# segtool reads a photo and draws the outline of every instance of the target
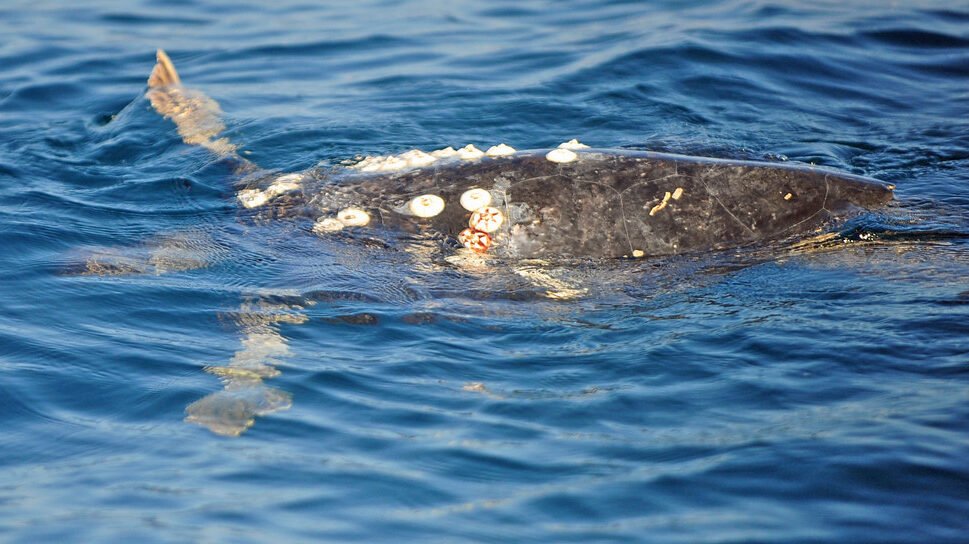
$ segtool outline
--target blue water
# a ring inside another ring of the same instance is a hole
[[[0,8],[0,515],[0,542],[969,542],[969,6],[962,2],[577,1],[399,2],[202,1],[62,2],[6,0]],[[597,146],[821,164],[897,184],[897,205],[853,220],[826,244],[634,262],[551,263],[531,270],[587,290],[583,297],[557,301],[513,269],[466,269],[449,263],[438,243],[403,245],[315,237],[301,223],[243,221],[233,200],[231,175],[205,150],[182,143],[172,123],[155,115],[143,95],[156,47],[168,50],[186,82],[220,101],[229,137],[263,167],[294,171],[362,155],[475,144],[539,148],[576,137]],[[221,412],[222,434],[185,420],[188,407],[205,398],[239,398],[266,413]],[[220,376],[248,362],[265,371],[257,377]]]

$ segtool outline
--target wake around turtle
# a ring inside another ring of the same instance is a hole
[[[893,186],[873,179],[806,165],[703,158],[652,152],[591,148],[573,140],[553,149],[519,151],[504,143],[482,151],[471,145],[456,150],[450,147],[430,152],[414,150],[397,155],[366,158],[340,166],[293,173],[266,172],[239,155],[234,144],[219,136],[224,129],[218,104],[199,91],[185,87],[168,56],[160,50],[148,83],[148,98],[157,112],[173,121],[185,143],[203,146],[233,164],[241,179],[236,197],[243,208],[267,212],[270,217],[304,217],[313,221],[313,232],[322,236],[345,229],[397,229],[437,233],[444,240],[454,240],[472,252],[486,253],[505,259],[606,258],[641,258],[729,248],[760,242],[802,236],[860,210],[881,207],[893,199]]]

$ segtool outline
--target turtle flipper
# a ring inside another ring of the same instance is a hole
[[[156,53],[157,62],[148,80],[148,87],[155,88],[181,84],[180,78],[173,64],[167,54],[163,50],[159,49]]]
[[[181,80],[171,60],[163,50],[159,49],[157,53],[157,62],[149,77],[147,97],[155,110],[161,115],[174,121],[179,133],[185,143],[202,146],[221,156],[228,157],[237,157],[237,147],[226,138],[217,137],[226,128],[221,119],[221,109],[216,101],[199,91],[182,86]]]

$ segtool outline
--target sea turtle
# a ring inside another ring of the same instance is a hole
[[[238,176],[235,195],[244,215],[260,218],[303,218],[309,232],[326,238],[338,231],[372,232],[375,238],[395,232],[432,234],[444,249],[467,256],[484,255],[545,289],[550,297],[567,298],[581,294],[583,289],[529,262],[571,258],[636,259],[728,248],[784,238],[801,238],[834,220],[891,202],[893,186],[876,180],[813,166],[704,158],[652,152],[590,148],[573,139],[553,149],[518,151],[504,143],[482,151],[472,146],[426,152],[415,150],[397,155],[359,158],[334,167],[320,167],[297,173],[280,173],[262,169],[241,155],[235,145],[220,135],[224,129],[218,104],[202,93],[184,86],[169,57],[160,49],[148,83],[147,98],[158,113],[174,122],[184,142],[205,147],[228,164]],[[224,388],[189,405],[186,419],[223,435],[238,435],[252,425],[256,416],[290,407],[289,394],[263,385],[263,380],[277,374],[275,363],[288,352],[277,324],[306,320],[301,311],[309,302],[280,302],[258,297],[245,303],[236,318],[243,333],[242,348],[227,365],[206,368],[223,379]],[[205,259],[183,258],[194,237],[183,235],[158,245],[144,266],[136,258],[114,262],[123,271],[183,269],[200,265]],[[91,260],[91,273],[110,273],[111,263]]]
[[[579,257],[606,258],[637,258],[720,249],[810,233],[833,219],[886,204],[893,198],[893,186],[873,179],[807,165],[704,158],[652,152],[590,148],[573,139],[554,149],[518,151],[504,143],[482,151],[471,145],[428,152],[414,150],[394,156],[370,157],[338,167],[283,174],[264,171],[238,154],[235,145],[219,136],[223,128],[217,103],[198,91],[184,87],[169,57],[160,49],[149,82],[148,98],[157,112],[174,121],[185,143],[204,146],[233,164],[243,177],[236,195],[241,206],[275,217],[309,217],[315,221],[313,231],[321,235],[349,228],[429,229],[472,250],[510,260]]]

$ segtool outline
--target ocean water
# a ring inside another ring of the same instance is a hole
[[[181,0],[66,2],[6,0],[0,11],[0,542],[969,542],[969,4],[948,1],[636,1],[346,2]],[[244,221],[232,196],[232,175],[204,149],[184,145],[171,122],[155,115],[143,93],[156,48],[167,49],[186,83],[220,101],[228,135],[256,164],[291,172],[362,155],[475,144],[539,148],[574,138],[598,146],[819,164],[896,183],[897,203],[839,226],[834,240],[798,248],[749,248],[676,258],[472,268],[453,265],[438,242],[405,244],[315,237],[303,223]],[[550,280],[586,290],[582,296],[556,300],[545,293]]]

